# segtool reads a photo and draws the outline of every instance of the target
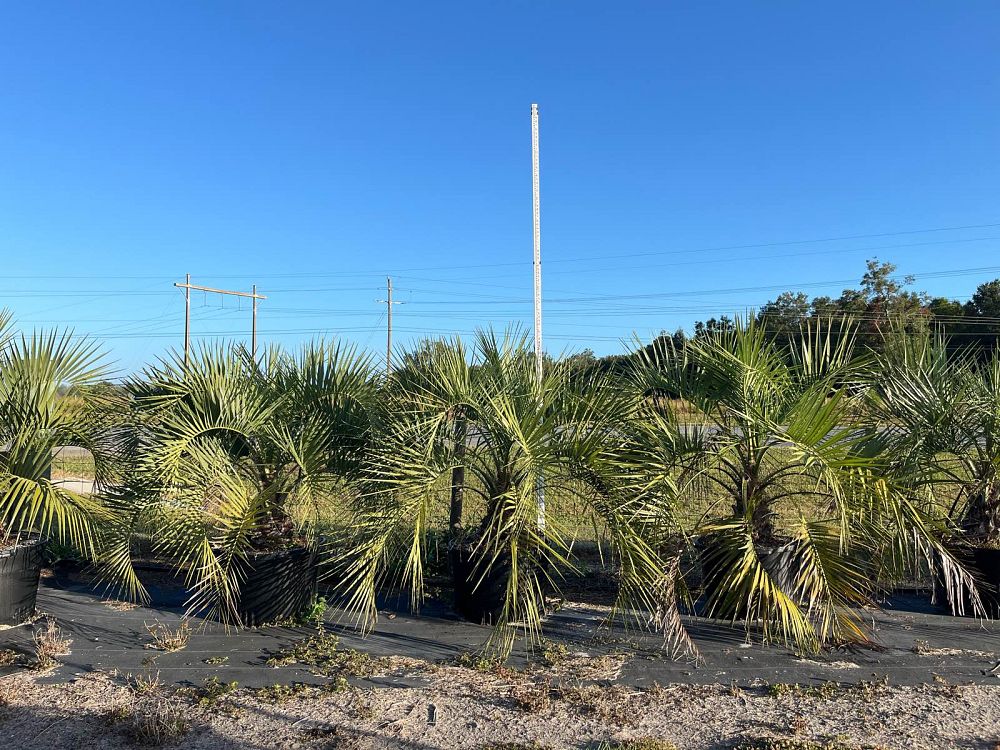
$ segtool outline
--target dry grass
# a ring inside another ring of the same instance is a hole
[[[616,726],[623,726],[633,723],[638,718],[629,700],[642,694],[617,685],[607,686],[593,684],[583,685],[554,685],[547,679],[540,682],[515,684],[510,691],[510,699],[519,710],[534,714],[551,712],[557,703],[571,706],[581,713],[595,716],[607,723]]]
[[[45,628],[35,632],[33,637],[35,652],[35,661],[33,665],[34,669],[43,670],[54,667],[58,662],[56,657],[65,655],[70,653],[70,647],[72,640],[64,636],[61,630],[53,619],[47,619]]]
[[[839,740],[820,741],[806,740],[791,738],[762,737],[748,739],[737,745],[734,750],[883,750],[882,746],[872,745],[860,745]]]
[[[131,745],[154,747],[175,743],[189,731],[188,706],[164,688],[157,675],[145,677],[137,675],[128,682],[129,693],[126,698],[117,702],[105,711],[102,718],[108,724],[120,728]]]
[[[187,646],[190,636],[192,626],[184,619],[177,628],[173,629],[164,624],[158,622],[151,625],[145,625],[147,631],[152,638],[152,642],[145,647],[165,651],[172,652],[181,650]]]
[[[137,697],[131,705],[124,722],[126,735],[133,743],[148,746],[160,746],[177,740],[187,733],[190,726],[187,716],[187,709],[182,703],[170,697],[161,695],[149,695],[142,697]]]
[[[0,667],[7,667],[16,665],[20,660],[21,655],[17,652],[11,649],[0,649]]]

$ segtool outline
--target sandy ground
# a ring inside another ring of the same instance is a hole
[[[166,745],[187,748],[480,748],[504,742],[538,742],[550,748],[592,748],[602,741],[654,737],[672,740],[680,750],[722,750],[750,737],[770,736],[843,741],[842,747],[942,750],[949,747],[995,750],[1000,742],[1000,687],[956,686],[941,683],[907,688],[871,683],[850,687],[791,688],[771,685],[744,691],[724,686],[663,686],[644,691],[597,685],[585,679],[613,674],[619,664],[567,661],[544,670],[520,672],[504,669],[481,671],[464,667],[408,663],[402,667],[407,673],[424,675],[428,685],[420,688],[357,688],[280,690],[270,695],[238,688],[216,699],[139,684],[126,677],[96,673],[68,682],[47,685],[44,673],[23,672],[0,679],[0,748],[122,748],[134,746],[141,733],[136,720],[162,714],[185,728]]]

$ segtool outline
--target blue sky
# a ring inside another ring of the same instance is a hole
[[[23,327],[69,325],[102,339],[123,372],[181,343],[184,300],[171,284],[190,272],[196,284],[262,290],[261,338],[290,345],[318,334],[344,336],[376,351],[384,347],[384,276],[395,277],[397,341],[531,319],[530,102],[541,107],[542,218],[546,345],[550,351],[618,352],[633,330],[643,336],[764,303],[786,287],[833,295],[862,273],[864,258],[877,255],[919,275],[918,288],[962,299],[1000,271],[945,273],[1000,265],[999,6],[995,3],[600,3],[576,2],[433,3],[5,3],[0,11],[0,249],[3,260],[0,305],[11,308]],[[192,329],[197,336],[240,336],[250,328],[247,308],[195,294]]]

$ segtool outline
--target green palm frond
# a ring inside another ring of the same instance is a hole
[[[93,396],[87,389],[106,373],[98,347],[92,342],[75,337],[68,331],[35,332],[30,335],[15,335],[9,331],[10,317],[0,313],[0,522],[4,534],[38,533],[75,548],[87,557],[95,556],[100,523],[108,516],[98,499],[68,490],[49,479],[53,450],[61,446],[79,445],[92,450],[99,465],[104,465],[98,449],[98,424],[92,408]]]
[[[818,321],[783,346],[752,318],[736,321],[732,328],[697,338],[681,351],[655,361],[642,361],[631,377],[637,416],[630,431],[631,445],[622,445],[621,460],[634,474],[633,487],[659,488],[674,500],[662,506],[671,523],[693,498],[706,498],[701,515],[686,522],[700,540],[701,558],[707,574],[708,610],[719,616],[760,623],[765,637],[790,641],[809,651],[830,640],[866,640],[858,609],[873,605],[875,588],[890,567],[899,574],[905,561],[913,562],[921,549],[937,549],[938,529],[905,512],[906,493],[881,478],[889,463],[879,429],[858,423],[870,382],[863,377],[871,363],[855,354],[854,324]],[[677,419],[671,406],[651,404],[649,385],[655,383],[697,409],[693,424]]]
[[[185,573],[193,594],[188,607],[228,621],[239,622],[237,602],[253,555],[277,545],[317,545],[338,504],[345,506],[348,483],[359,473],[379,392],[370,359],[348,346],[314,342],[293,356],[271,347],[258,362],[243,347],[201,346],[185,361],[176,355],[129,382],[126,423],[116,434],[118,454],[131,468],[108,493],[118,515],[105,540],[108,551],[104,572],[106,579],[137,598],[144,594],[133,567],[134,538],[152,523],[158,528],[151,549]]]

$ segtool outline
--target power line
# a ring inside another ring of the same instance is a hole
[[[1000,222],[961,225],[861,234],[855,234],[806,239],[773,241],[673,250],[662,250],[633,253],[607,254],[570,257],[548,260],[547,263],[560,263],[635,257],[650,257],[666,255],[713,252],[719,251],[816,244],[843,241],[955,231],[993,228],[1000,227]],[[311,271],[283,273],[268,273],[262,270],[252,274],[205,274],[214,278],[239,279],[267,277],[272,279],[303,277],[307,278],[364,276],[381,276],[387,273],[395,274],[413,271],[436,270],[450,271],[471,268],[493,268],[507,266],[525,266],[527,261],[457,265],[445,265],[399,268],[391,268],[362,272],[341,272],[319,273]],[[18,275],[4,274],[7,279],[64,279],[68,280],[103,279],[150,279],[171,280],[173,276],[163,275],[50,274]]]

